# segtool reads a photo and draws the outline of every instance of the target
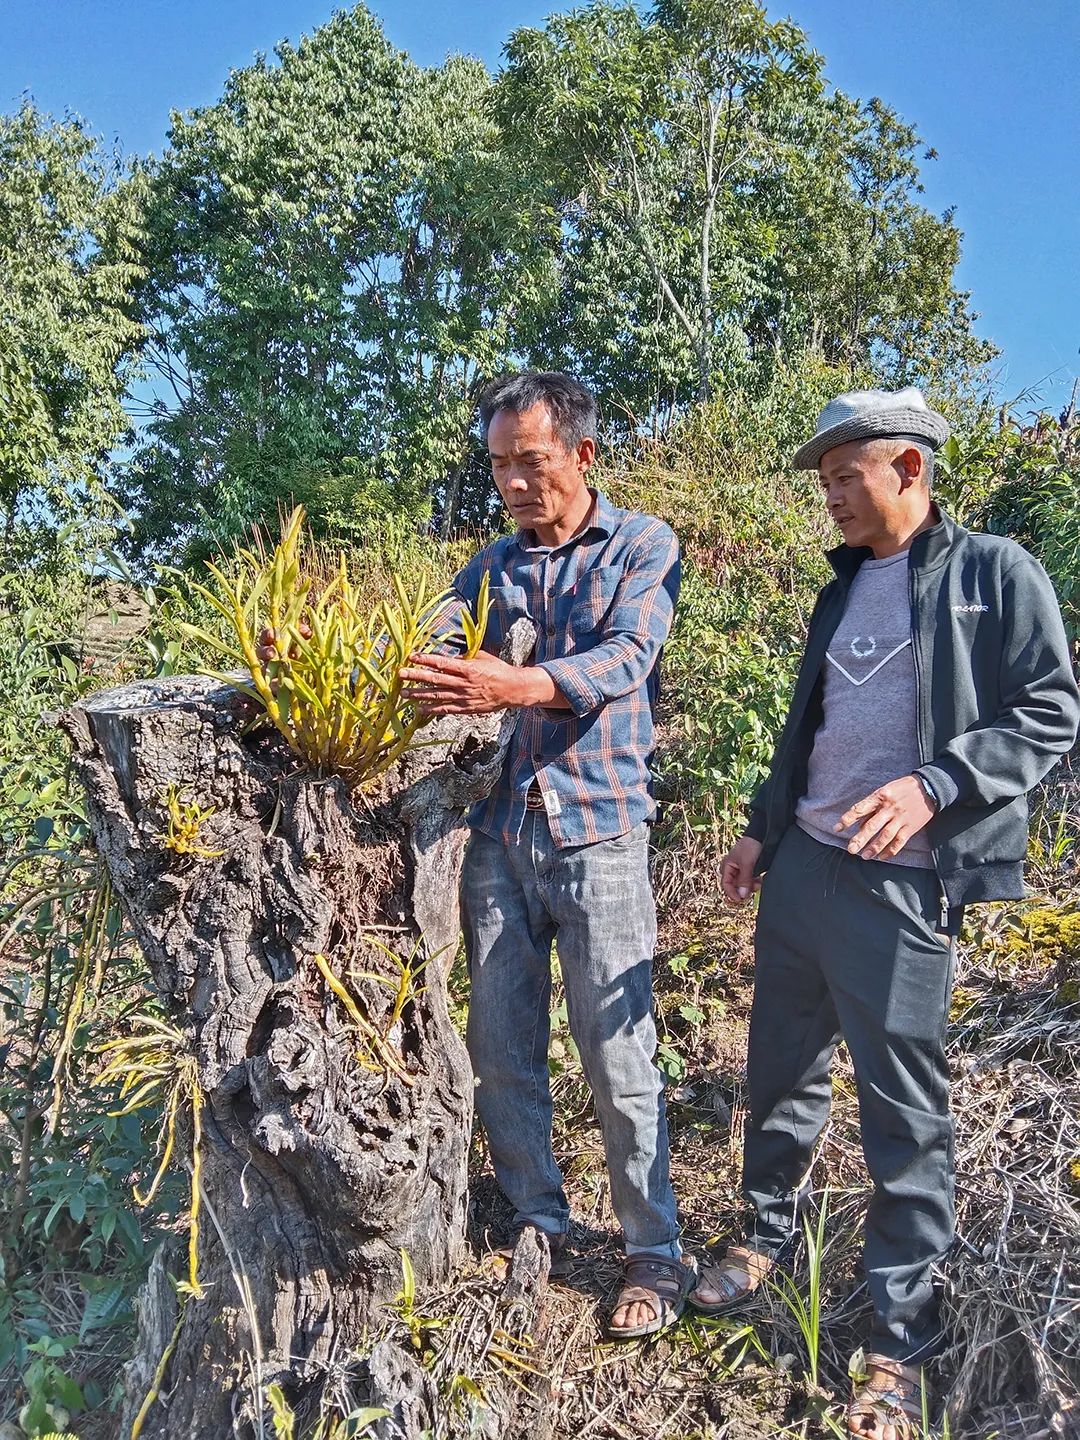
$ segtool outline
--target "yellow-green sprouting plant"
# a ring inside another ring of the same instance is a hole
[[[422,1314],[416,1309],[416,1286],[415,1273],[408,1253],[402,1248],[400,1252],[403,1278],[402,1289],[395,1298],[394,1308],[398,1318],[405,1327],[413,1347],[418,1350],[423,1350],[427,1333],[444,1327],[449,1323],[446,1317],[433,1317]]]
[[[362,1047],[355,1057],[364,1068],[380,1074],[392,1071],[406,1086],[413,1086],[414,1080],[394,1046],[394,1030],[400,1020],[406,1004],[418,998],[426,987],[415,984],[429,958],[417,959],[424,937],[419,938],[407,958],[403,959],[377,939],[368,934],[364,938],[385,954],[399,970],[396,979],[370,971],[354,972],[354,978],[370,980],[389,989],[393,996],[390,1013],[381,1029],[363,1012],[343,981],[333,970],[327,957],[321,953],[314,955],[315,964],[362,1038]]]
[[[198,1242],[201,1187],[202,1094],[196,1059],[183,1032],[165,1022],[144,1014],[136,1019],[141,1032],[109,1041],[100,1048],[108,1058],[97,1079],[102,1085],[120,1081],[120,1107],[111,1113],[121,1117],[150,1104],[162,1104],[165,1115],[158,1167],[147,1191],[132,1187],[137,1205],[147,1206],[156,1195],[174,1153],[178,1117],[185,1106],[191,1109],[191,1186],[187,1292],[198,1299],[203,1293],[198,1280]]]
[[[201,1292],[187,1290],[180,1293],[177,1318],[171,1336],[158,1360],[151,1382],[150,1388],[145,1396],[133,1422],[129,1440],[139,1440],[147,1416],[159,1396],[168,1366],[175,1349],[183,1324],[188,1299]],[[178,1285],[174,1279],[173,1284]]]
[[[365,614],[342,553],[333,577],[324,585],[305,570],[302,552],[303,507],[297,507],[285,523],[280,540],[268,558],[241,548],[233,575],[207,562],[217,588],[194,587],[233,627],[236,646],[187,623],[180,628],[218,655],[247,668],[250,684],[216,673],[255,701],[297,754],[320,772],[341,774],[353,786],[376,777],[400,759],[424,721],[414,704],[404,700],[400,671],[412,654],[430,653],[449,637],[439,629],[447,604],[446,595],[430,595],[424,577],[411,595],[398,577],[394,578],[395,595]],[[463,610],[460,619],[465,658],[476,656],[483,639],[490,607],[485,576],[474,617]]]
[[[793,1280],[782,1270],[775,1270],[775,1279],[767,1276],[764,1283],[785,1306],[797,1324],[807,1351],[808,1367],[805,1377],[812,1393],[818,1390],[821,1326],[821,1284],[824,1237],[829,1201],[829,1191],[827,1187],[822,1194],[816,1227],[812,1227],[808,1216],[804,1217],[803,1224],[807,1250],[808,1276],[808,1293],[805,1299]]]
[[[384,1407],[365,1407],[352,1410],[344,1417],[336,1415],[321,1415],[310,1440],[345,1440],[349,1437],[360,1436],[377,1420],[388,1417],[389,1413]],[[296,1440],[296,1417],[280,1385],[273,1383],[266,1387],[265,1396],[270,1406],[275,1440]]]
[[[364,1048],[357,1052],[357,1060],[365,1068],[381,1074],[392,1070],[404,1085],[412,1086],[414,1081],[400,1058],[383,1035],[361,1010],[345,985],[332,969],[325,955],[318,953],[314,958],[316,965],[332,992],[341,1003],[351,1021],[362,1036]]]
[[[163,842],[164,846],[178,854],[208,859],[217,858],[225,854],[225,850],[212,850],[200,844],[198,838],[201,827],[215,812],[215,806],[204,809],[195,802],[182,800],[177,786],[171,785],[162,798],[168,812],[168,825]]]

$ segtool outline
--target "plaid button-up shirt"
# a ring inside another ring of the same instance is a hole
[[[531,663],[544,667],[569,703],[570,709],[531,707],[520,710],[501,778],[491,795],[470,810],[468,824],[492,836],[512,840],[521,834],[527,793],[534,780],[542,793],[553,838],[560,847],[617,838],[655,813],[649,766],[654,746],[654,710],[658,688],[658,661],[671,624],[680,578],[678,543],[670,527],[654,517],[614,507],[598,491],[584,529],[559,546],[541,546],[532,530],[520,530],[487,546],[455,577],[453,594],[474,609],[483,573],[489,576],[491,610],[483,648],[497,654],[511,625],[523,615],[533,622],[538,637]]]

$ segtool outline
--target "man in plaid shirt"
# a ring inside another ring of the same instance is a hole
[[[624,1233],[625,1279],[607,1327],[619,1339],[652,1333],[675,1321],[695,1276],[681,1255],[669,1161],[662,1078],[656,1066],[651,974],[656,925],[648,862],[648,825],[655,812],[649,775],[658,660],[670,626],[679,583],[678,545],[669,527],[653,517],[616,508],[586,483],[595,455],[596,407],[592,393],[567,374],[524,372],[493,383],[479,405],[496,486],[518,529],[485,547],[455,579],[459,601],[473,607],[486,573],[493,607],[482,652],[471,661],[445,656],[413,657],[407,695],[431,714],[520,711],[500,783],[468,816],[472,830],[462,875],[462,915],[472,988],[467,1041],[477,1081],[476,1098],[500,1186],[515,1206],[517,1226],[542,1229],[556,1254],[564,1244],[570,1213],[551,1143],[552,1108],[548,1067],[552,943],[556,938],[570,1024],[602,1128],[614,1208]],[[531,665],[514,668],[496,655],[511,624],[523,615],[533,622],[538,637]]]

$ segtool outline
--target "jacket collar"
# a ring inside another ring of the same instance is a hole
[[[933,526],[919,534],[912,543],[909,552],[909,567],[921,570],[932,570],[942,563],[963,529],[935,503],[938,520]],[[849,586],[863,561],[872,558],[873,551],[867,547],[855,547],[841,545],[827,551],[827,558],[837,576],[845,587]]]

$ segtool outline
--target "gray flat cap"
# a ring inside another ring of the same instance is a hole
[[[839,395],[827,404],[820,414],[815,435],[796,451],[791,464],[798,469],[815,469],[827,450],[855,440],[897,435],[919,439],[936,449],[949,438],[950,428],[944,417],[929,408],[921,391],[914,386],[894,392],[876,389],[847,392]]]

